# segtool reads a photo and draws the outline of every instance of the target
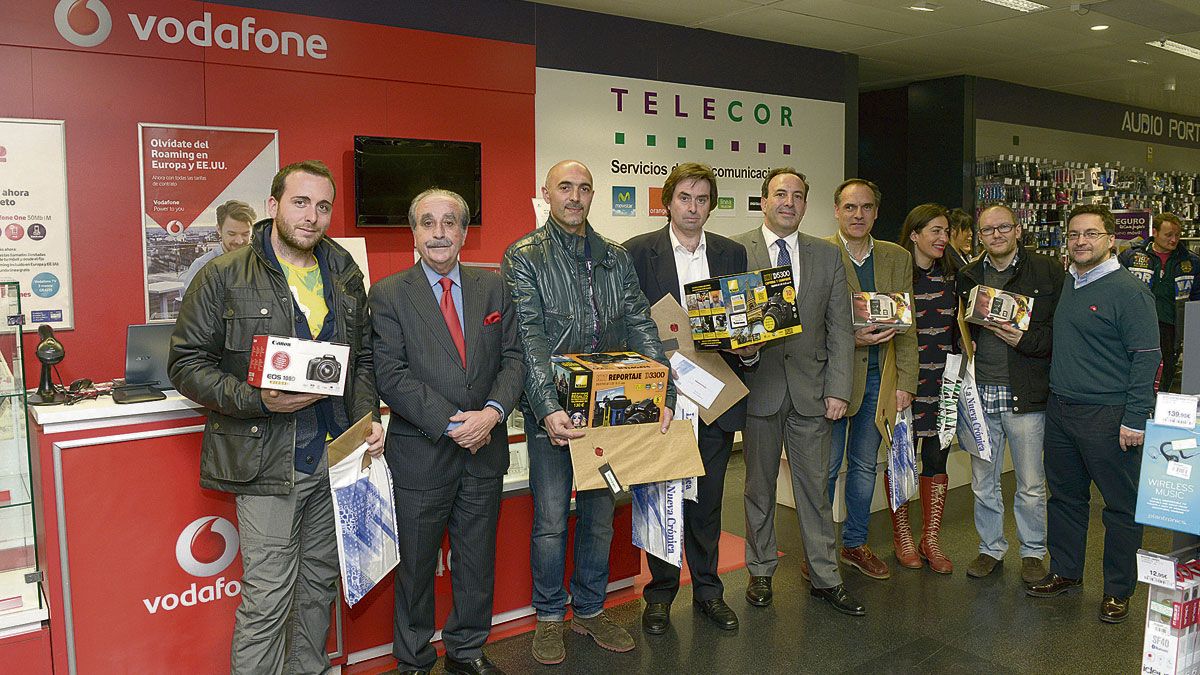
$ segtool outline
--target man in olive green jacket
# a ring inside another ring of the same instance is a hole
[[[845,489],[846,519],[843,525],[840,559],[873,579],[887,579],[890,575],[889,567],[866,546],[867,529],[874,492],[881,436],[875,422],[877,407],[881,405],[901,411],[909,407],[916,390],[918,365],[915,327],[899,333],[895,328],[856,328],[853,386],[846,417],[834,423],[831,461],[829,471],[829,496],[833,499],[836,481],[845,454],[847,461]],[[850,292],[873,291],[912,294],[912,258],[906,250],[895,244],[874,239],[871,235],[881,197],[878,187],[870,181],[854,178],[841,183],[834,192],[835,213],[840,231],[828,239],[840,247]],[[880,391],[882,372],[885,367],[895,367],[895,390]],[[895,358],[886,359],[890,341]],[[851,311],[851,299],[847,297],[846,311]]]

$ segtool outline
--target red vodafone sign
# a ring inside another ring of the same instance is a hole
[[[114,21],[131,30],[137,41],[170,44],[188,43],[196,47],[210,47],[238,51],[256,51],[263,54],[280,54],[324,60],[328,47],[325,37],[319,34],[304,35],[297,31],[258,25],[256,16],[248,15],[234,21],[215,20],[212,12],[204,11],[199,15],[172,16],[160,10],[153,13],[128,12],[115,18],[103,0],[59,0],[54,11],[54,26],[63,39],[77,47],[97,47],[106,41],[114,28]]]
[[[114,443],[104,443],[67,449],[62,452],[62,482],[65,497],[59,523],[65,536],[71,636],[78,673],[227,673],[235,611],[240,601],[242,573],[234,496],[198,488],[200,431]],[[58,628],[66,628],[65,617],[56,617]],[[98,478],[97,466],[109,467]]]

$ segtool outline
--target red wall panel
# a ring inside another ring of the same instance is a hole
[[[90,50],[72,47],[55,34],[49,8],[0,10],[25,27],[0,31],[0,74],[0,115],[66,119],[69,204],[76,329],[59,335],[69,354],[59,368],[63,381],[85,376],[97,381],[122,376],[125,326],[145,322],[137,126],[139,122],[279,129],[280,164],[313,157],[327,162],[338,178],[338,196],[331,236],[365,236],[373,281],[412,265],[412,236],[407,228],[359,228],[354,226],[352,146],[355,134],[478,141],[483,145],[483,227],[471,229],[462,258],[472,262],[498,262],[507,245],[534,225],[529,199],[534,193],[534,47],[395,28],[176,1],[156,11],[187,19],[207,8],[218,22],[252,14],[264,25],[275,23],[310,34],[320,32],[330,40],[330,58],[303,64],[260,55],[133,40],[122,12],[156,13],[151,4],[133,0],[114,10],[114,34],[104,45]],[[26,376],[35,382],[39,366],[31,357]],[[382,68],[404,55],[403,68]],[[30,356],[37,340],[28,338],[25,345]]]

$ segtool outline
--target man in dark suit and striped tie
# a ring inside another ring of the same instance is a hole
[[[436,653],[430,642],[434,632],[434,574],[443,534],[448,527],[454,563],[451,569],[454,607],[442,632],[448,673],[502,673],[481,652],[491,625],[496,533],[503,479],[509,461],[506,417],[516,404],[524,382],[524,368],[510,295],[499,274],[459,265],[458,254],[465,241],[471,211],[461,196],[446,190],[430,189],[415,197],[408,213],[420,262],[409,269],[381,280],[370,292],[378,394],[391,410],[385,453],[394,483],[401,560],[396,572],[393,651],[400,673],[428,673],[436,663]]]

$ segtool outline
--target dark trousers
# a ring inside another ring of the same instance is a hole
[[[1159,389],[1160,392],[1170,392],[1173,385],[1177,364],[1178,354],[1176,336],[1176,329],[1175,325],[1159,322],[1160,344],[1162,354],[1162,366]]]
[[[692,580],[694,601],[704,601],[722,597],[723,585],[718,574],[718,552],[721,529],[721,510],[725,475],[732,448],[734,433],[724,431],[717,426],[700,423],[698,443],[706,474],[697,480],[697,502],[684,501],[684,550]],[[647,559],[652,578],[643,591],[646,602],[672,602],[678,592],[680,584],[680,569],[648,553]]]
[[[1105,533],[1103,560],[1104,594],[1122,598],[1132,596],[1136,583],[1136,553],[1142,542],[1143,527],[1134,521],[1141,456],[1139,447],[1123,452],[1119,445],[1119,430],[1125,407],[1071,403],[1052,393],[1048,403],[1045,425],[1044,466],[1050,494],[1048,502],[1048,548],[1051,558],[1051,571],[1064,577],[1078,579],[1083,577],[1089,518],[1090,484],[1095,482],[1105,502],[1102,517]]]
[[[393,652],[401,671],[411,669],[430,670],[437,661],[437,654],[430,642],[435,630],[434,582],[439,550],[447,527],[450,534],[450,554],[447,561],[451,576],[453,607],[442,633],[448,655],[458,660],[473,660],[480,657],[491,626],[497,524],[502,488],[502,478],[477,478],[464,473],[448,485],[425,490],[395,488],[400,557],[395,576],[395,595]]]

